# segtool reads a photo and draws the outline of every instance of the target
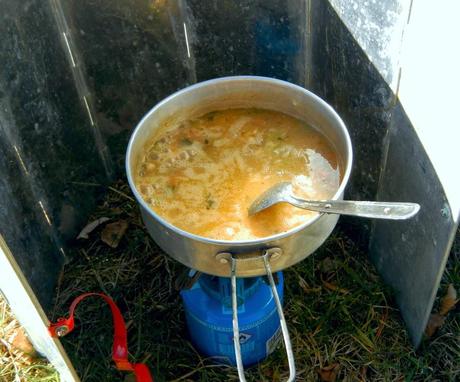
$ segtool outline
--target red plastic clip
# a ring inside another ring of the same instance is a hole
[[[69,318],[59,318],[56,323],[51,323],[48,328],[49,332],[52,337],[61,337],[66,335],[72,331],[75,325],[74,320],[74,312],[78,304],[87,297],[92,296],[97,296],[103,298],[109,305],[113,316],[114,332],[114,337],[112,351],[112,358],[115,363],[118,370],[135,372],[136,382],[153,382],[153,379],[148,368],[145,364],[133,364],[128,361],[127,332],[125,322],[119,309],[111,298],[101,293],[85,293],[76,298],[72,303],[69,310]]]

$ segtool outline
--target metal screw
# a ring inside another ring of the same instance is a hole
[[[440,210],[441,214],[442,217],[446,218],[450,217],[450,210],[448,206],[447,205],[443,205],[445,206]]]
[[[66,325],[64,325],[55,329],[55,332],[58,337],[62,337],[66,335],[68,333],[69,329]]]

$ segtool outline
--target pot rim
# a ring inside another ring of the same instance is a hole
[[[249,240],[234,241],[230,240],[219,240],[197,235],[181,229],[168,222],[149,207],[136,188],[132,174],[130,163],[134,142],[136,141],[138,133],[146,120],[160,108],[174,98],[199,88],[209,86],[210,84],[250,80],[265,83],[275,83],[280,86],[289,88],[306,93],[318,103],[327,109],[333,115],[344,132],[346,149],[348,155],[348,159],[343,176],[342,180],[332,200],[336,200],[342,195],[350,177],[353,155],[351,141],[348,131],[343,121],[334,109],[325,101],[310,91],[302,87],[289,82],[273,78],[260,76],[245,75],[243,76],[230,76],[217,78],[208,80],[191,85],[177,91],[157,103],[153,108],[148,111],[136,126],[131,136],[129,141],[125,158],[125,167],[129,185],[137,201],[147,212],[150,216],[171,230],[180,235],[200,242],[224,246],[235,246],[239,247],[263,245],[267,243],[283,239],[305,229],[322,217],[326,213],[320,213],[315,217],[287,231],[265,237]]]

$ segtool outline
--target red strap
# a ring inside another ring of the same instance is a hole
[[[145,364],[133,364],[128,361],[127,332],[125,323],[122,315],[118,307],[110,297],[100,293],[85,293],[76,298],[72,303],[69,310],[69,318],[59,318],[57,322],[50,324],[48,328],[49,332],[52,337],[61,337],[69,333],[73,330],[75,325],[74,320],[74,312],[78,304],[87,297],[92,296],[97,296],[103,298],[109,305],[113,316],[114,336],[112,351],[112,358],[115,363],[118,370],[135,372],[136,382],[153,382],[153,379],[148,368]]]

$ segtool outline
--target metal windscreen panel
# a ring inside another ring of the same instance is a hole
[[[422,208],[415,218],[402,222],[375,221],[370,244],[370,256],[382,277],[392,288],[413,343],[417,346],[420,342],[428,320],[456,231],[457,225],[454,220],[444,191],[434,168],[416,133],[402,107],[398,104],[392,115],[386,160],[379,187],[378,200],[396,200],[418,202]]]
[[[48,2],[34,1],[24,4],[14,1],[3,1],[0,30],[0,153],[0,231],[43,306],[49,306],[59,271],[64,261],[65,243],[75,237],[77,227],[82,224],[92,207],[99,188],[82,184],[103,184],[107,179],[100,152],[95,142],[91,126],[83,104],[76,91],[69,64],[61,44],[62,35],[58,29]]]

